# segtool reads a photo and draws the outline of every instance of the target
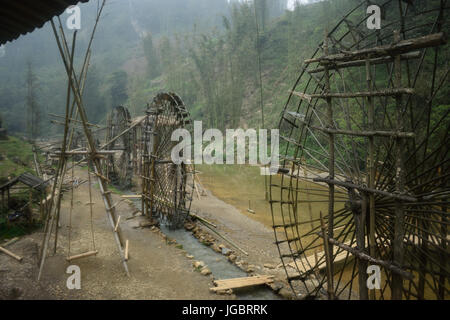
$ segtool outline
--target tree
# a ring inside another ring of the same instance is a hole
[[[90,122],[98,123],[104,116],[105,114],[105,103],[100,92],[100,86],[101,80],[98,74],[98,72],[95,66],[91,66],[88,73],[83,94],[83,100],[86,106],[87,115]]]
[[[30,61],[27,64],[26,84],[27,90],[26,104],[27,114],[27,133],[29,138],[32,139],[37,138],[40,134],[40,123],[41,115],[40,108],[37,102],[36,92],[38,88],[37,79],[33,71],[33,67]]]
[[[127,89],[127,79],[128,77],[126,72],[124,71],[118,71],[113,73],[111,78],[109,82],[110,82],[110,94],[112,101],[113,105],[118,106],[118,105],[122,105],[126,102],[128,98]]]
[[[148,76],[152,79],[158,77],[161,73],[160,61],[156,51],[154,47],[153,40],[151,33],[147,33],[143,39],[143,44],[144,54],[147,61],[147,68]]]

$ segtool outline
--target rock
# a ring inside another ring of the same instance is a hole
[[[192,255],[187,254],[186,256],[188,259],[192,259],[195,257]]]
[[[249,273],[255,272],[255,268],[256,269],[254,265],[248,265],[247,270],[248,274]]]
[[[220,244],[219,247],[221,249],[225,248],[225,245],[224,244]]]
[[[293,294],[291,290],[284,287],[277,293],[282,297],[282,298],[290,300],[293,298]]]
[[[232,254],[231,253],[228,257],[228,259],[230,262],[234,262],[236,259],[237,258],[236,255]]]
[[[215,244],[212,244],[211,247],[215,252],[221,253],[221,249]]]
[[[195,227],[195,225],[191,223],[186,223],[184,226],[187,231],[190,231],[194,229]]]
[[[232,252],[231,250],[225,247],[223,247],[222,246],[221,251],[222,254],[227,256],[231,254]]]
[[[274,269],[277,267],[271,264],[264,264],[264,266],[263,264],[264,268],[270,269]]]
[[[158,224],[158,222],[154,220],[152,221],[141,221],[139,224],[139,226],[143,228],[147,228],[152,227]]]
[[[194,261],[193,264],[194,267],[197,268],[201,268],[205,266],[205,263],[202,261]]]
[[[228,290],[221,290],[215,292],[219,295],[231,295],[233,293],[231,289],[226,289]]]
[[[207,267],[203,267],[200,273],[205,276],[210,275],[211,273],[211,272]]]
[[[277,293],[283,288],[284,288],[284,285],[280,282],[276,281],[274,282],[269,284],[269,285],[274,292]]]

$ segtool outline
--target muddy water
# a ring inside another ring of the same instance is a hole
[[[242,165],[200,165],[195,168],[201,172],[198,176],[203,186],[210,191],[219,199],[234,206],[243,214],[262,223],[267,227],[271,229],[273,224],[271,210],[269,202],[265,198],[265,176],[260,175],[260,168],[256,166]],[[299,223],[308,221],[319,218],[321,211],[325,215],[328,211],[328,188],[314,183],[299,180],[292,186],[300,190],[296,195],[299,202],[297,205],[298,219]],[[273,184],[286,186],[290,183],[286,178],[282,183],[280,175],[272,176],[272,182],[267,176],[267,184]],[[336,200],[335,211],[343,207],[346,196],[339,191],[336,191]],[[280,205],[274,205],[274,216],[276,224],[282,223],[281,218]],[[272,192],[272,200],[279,200],[281,195],[281,189],[273,187]],[[300,224],[299,229],[301,234],[308,232],[311,228],[311,224]],[[250,213],[247,209],[251,209],[255,213]],[[311,190],[306,193],[306,189]]]

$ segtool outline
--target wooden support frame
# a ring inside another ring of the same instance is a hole
[[[59,20],[60,25],[61,39],[58,34],[53,20],[51,20],[51,25],[64,66],[69,80],[66,110],[66,121],[65,132],[62,151],[60,159],[59,171],[65,173],[64,152],[65,154],[67,132],[69,128],[69,118],[71,118],[69,108],[70,93],[74,94],[74,103],[77,107],[77,113],[79,114],[87,140],[88,148],[90,151],[94,171],[98,178],[98,182],[105,206],[107,216],[113,230],[115,229],[116,220],[114,208],[111,208],[112,204],[112,199],[110,193],[107,193],[107,186],[103,178],[101,164],[99,158],[95,157],[97,153],[96,146],[89,127],[81,93],[81,87],[73,68],[74,49],[76,38],[76,31],[73,35],[72,53],[68,55],[67,44],[61,21]],[[54,213],[46,225],[45,236],[43,241],[43,245],[41,249],[41,258],[38,279],[39,281],[47,252],[48,243],[54,222],[57,218]],[[120,228],[117,232],[113,232],[114,237],[117,244],[124,268],[128,276],[129,274],[128,266],[124,257],[124,253],[122,248],[123,244],[121,237]],[[102,12],[105,4],[105,0],[102,3],[97,13],[96,20],[85,58],[85,64],[90,54],[90,47]],[[61,190],[62,176],[59,182],[56,178],[53,193],[54,194],[57,183],[59,184],[58,190]]]

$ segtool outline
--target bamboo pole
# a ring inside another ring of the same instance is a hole
[[[129,257],[129,240],[126,240],[125,245],[125,260],[128,261]]]
[[[398,200],[395,204],[394,236],[393,243],[393,260],[396,265],[401,268],[403,263],[404,255],[403,239],[404,237],[404,211],[402,202]],[[404,148],[403,141],[398,137],[395,144],[396,156],[396,179],[395,177],[396,191],[401,194],[404,193],[404,175],[403,152]],[[392,299],[401,301],[403,293],[403,278],[397,274],[392,274]],[[395,97],[396,103],[396,122],[397,130],[401,131],[403,127],[403,118],[402,97],[400,94]],[[394,69],[395,78],[394,85],[399,88],[402,84],[401,60],[399,56],[395,56]],[[394,42],[398,42],[400,39],[400,31],[394,31]]]
[[[200,220],[205,226],[216,234],[223,239],[229,243],[234,247],[238,249],[240,251],[246,255],[248,255],[248,253],[244,250],[241,248],[235,243],[230,239],[227,237],[221,234],[217,231],[211,228],[208,223],[203,222],[205,221]]]
[[[116,225],[114,229],[114,232],[117,232],[121,218],[120,214],[117,220]]]
[[[2,247],[0,247],[0,252],[2,252],[12,257],[20,262],[23,258]]]
[[[334,219],[334,201],[335,203],[334,194],[335,188],[334,184],[328,184],[329,188],[328,211],[328,236],[333,237],[334,229],[333,231]],[[333,245],[326,246],[329,247],[326,251],[328,253],[329,259],[327,264],[329,272],[329,277],[327,287],[328,289],[329,299],[334,299],[334,281],[333,276],[334,272],[332,254],[333,256]],[[335,155],[334,134],[330,132],[328,135],[329,145],[329,179],[334,181],[335,173]],[[326,97],[327,111],[327,120],[329,128],[334,129],[333,113],[333,109],[331,96]],[[330,76],[328,66],[325,64],[325,92],[330,93]],[[324,54],[328,56],[328,37],[326,34],[324,42]]]
[[[438,46],[446,43],[446,38],[443,32],[412,39],[402,40],[394,44],[390,44],[382,46],[349,52],[341,54],[329,55],[327,53],[322,57],[304,60],[306,64],[317,62],[323,63],[336,62],[344,62],[359,59],[363,59],[367,57],[373,58],[389,56],[390,55],[397,55],[399,62],[401,62],[400,59],[399,54],[429,47]]]
[[[91,251],[84,253],[72,256],[66,258],[66,261],[70,262],[74,260],[76,260],[82,258],[91,256],[99,254],[97,250],[94,251]]]

